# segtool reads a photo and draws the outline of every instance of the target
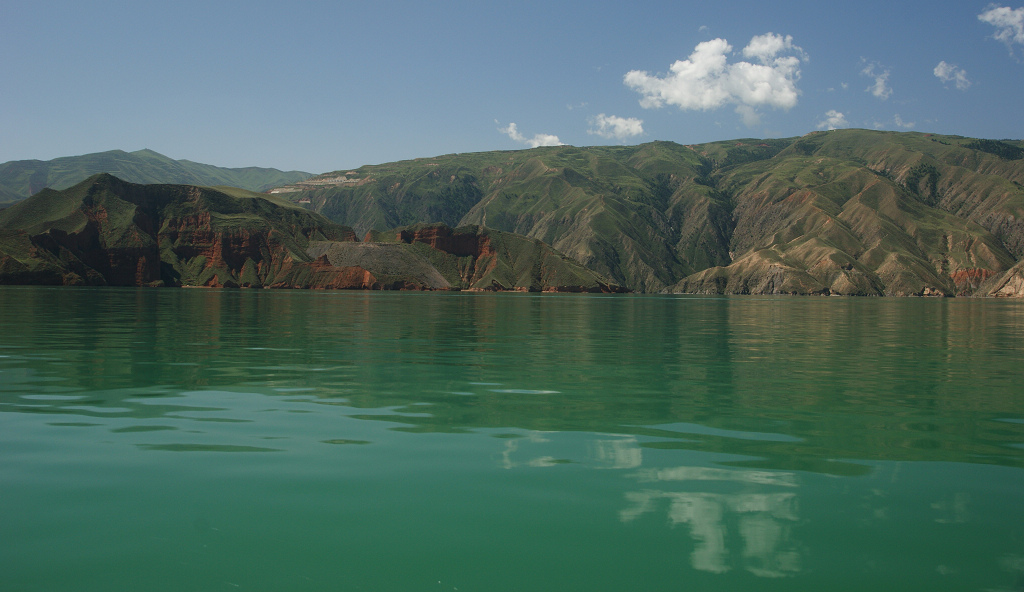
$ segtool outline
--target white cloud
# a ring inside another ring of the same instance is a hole
[[[916,125],[915,122],[905,122],[899,114],[894,114],[894,121],[896,126],[901,128],[908,129],[912,129]]]
[[[548,134],[536,134],[531,138],[525,137],[519,132],[516,123],[510,123],[506,128],[499,128],[499,131],[509,136],[512,140],[529,145],[530,149],[542,146],[559,146],[564,145],[556,135]]]
[[[830,110],[826,112],[824,120],[818,123],[817,128],[822,129],[832,130],[849,127],[849,123],[844,114],[835,110]]]
[[[862,69],[861,74],[875,80],[874,84],[869,87],[865,90],[881,100],[887,100],[893,93],[892,88],[888,85],[888,81],[890,74],[890,70],[882,66],[876,62],[870,62]]]
[[[797,54],[804,61],[808,60],[806,53],[798,46],[794,46],[792,36],[775,35],[771,33],[758,36],[754,36],[748,44],[742,51],[744,57],[751,58],[755,58],[763,64],[770,64],[780,52],[792,52]]]
[[[746,126],[752,128],[758,126],[760,123],[760,115],[752,106],[740,104],[735,108],[735,112],[740,115],[741,119]]]
[[[561,146],[565,144],[559,140],[558,135],[548,134],[535,134],[533,138],[529,139],[526,143],[532,148],[542,146]]]
[[[968,80],[966,71],[953,64],[949,64],[943,60],[933,70],[934,75],[944,83],[953,82],[958,90],[967,90],[972,83]]]
[[[645,71],[633,70],[624,75],[624,84],[641,94],[640,105],[645,108],[660,108],[666,105],[674,105],[683,110],[712,110],[733,104],[746,123],[756,125],[759,118],[756,108],[765,107],[788,110],[797,104],[800,92],[796,85],[800,77],[800,62],[807,59],[802,49],[794,45],[791,36],[768,34],[753,37],[750,42],[741,52],[744,57],[754,60],[729,63],[728,55],[734,48],[724,39],[715,39],[698,44],[687,59],[677,61],[671,65],[669,73],[663,76],[653,75]]]
[[[632,137],[639,136],[643,134],[642,120],[635,118],[626,118],[615,116],[608,116],[602,113],[591,120],[591,124],[597,127],[594,129],[588,129],[586,133],[600,136],[606,138],[622,141]]]
[[[1024,45],[1024,7],[1015,9],[1007,7],[999,7],[992,5],[989,9],[977,16],[980,21],[993,25],[997,30],[994,38],[1004,43],[1013,54],[1013,44],[1019,44]]]

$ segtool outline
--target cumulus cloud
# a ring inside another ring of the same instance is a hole
[[[507,127],[497,130],[507,135],[514,141],[526,144],[531,148],[543,146],[559,146],[564,145],[556,135],[548,134],[536,134],[531,138],[527,138],[518,131],[517,124],[513,123],[509,123]]]
[[[633,70],[624,75],[624,84],[642,95],[640,102],[642,107],[652,109],[674,104],[682,110],[713,110],[732,104],[748,125],[757,123],[759,119],[758,108],[765,107],[788,110],[797,104],[800,92],[796,85],[800,77],[800,63],[808,58],[802,49],[793,44],[792,36],[768,34],[753,37],[741,53],[748,61],[729,62],[729,55],[734,48],[724,39],[718,38],[698,44],[687,59],[677,61],[670,66],[669,73],[663,76],[653,75],[645,71]]]
[[[964,91],[970,87],[971,83],[968,78],[965,70],[954,65],[941,60],[940,62],[933,70],[934,75],[944,83],[948,83],[953,82],[958,90]]]
[[[794,45],[792,36],[775,35],[771,33],[758,36],[754,36],[748,44],[742,51],[744,57],[756,59],[763,64],[771,64],[778,54],[785,52],[795,53],[802,61],[807,61],[807,54],[798,46]]]
[[[601,137],[623,141],[643,134],[642,120],[635,118],[626,118],[615,116],[609,116],[602,113],[591,120],[591,124],[596,128],[587,130],[587,134],[597,135]]]
[[[866,63],[860,74],[874,79],[874,84],[868,87],[866,91],[883,101],[888,99],[892,94],[892,88],[888,85],[888,81],[890,74],[890,70],[882,66],[876,62]]]
[[[984,12],[978,15],[978,19],[997,28],[994,38],[1004,43],[1013,55],[1013,44],[1024,45],[1024,7],[1014,9],[992,5]]]
[[[817,128],[822,129],[832,130],[849,127],[849,123],[844,114],[836,110],[830,110],[826,112],[824,120],[818,123]]]

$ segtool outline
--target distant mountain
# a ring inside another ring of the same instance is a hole
[[[225,168],[182,160],[174,160],[151,150],[142,150],[130,153],[118,150],[80,156],[64,157],[48,161],[31,160],[13,161],[0,164],[0,204],[14,202],[32,195],[45,188],[66,189],[95,174],[108,173],[127,181],[137,183],[154,183],[187,184],[201,186],[230,186],[261,192],[271,188],[298,182],[310,177],[310,173],[295,171],[283,172],[276,169],[252,167],[244,168]]]
[[[1021,294],[1024,243],[1024,143],[905,132],[838,130],[779,140],[745,139],[686,146],[661,141],[630,147],[558,147],[441,156],[333,172],[309,179],[282,195],[362,234],[410,224],[441,222],[453,227],[470,224],[536,238],[615,282],[638,291],[756,294],[944,295]]]
[[[212,188],[181,185],[137,185],[106,174],[99,174],[63,191],[46,189],[0,212],[0,284],[251,287],[357,289],[457,289],[547,291],[622,291],[605,279],[540,242],[516,235],[474,227],[454,229],[438,225],[399,229],[370,243],[358,243],[352,230],[277,197],[234,188]]]

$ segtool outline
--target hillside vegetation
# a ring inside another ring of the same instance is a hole
[[[358,243],[353,231],[277,197],[236,188],[213,188],[182,185],[137,185],[103,173],[61,192],[47,189],[0,212],[0,284],[245,287],[359,289],[574,291],[622,291],[608,280],[561,255],[540,241],[499,231],[473,227],[453,229],[440,224],[399,229],[371,243]]]
[[[29,160],[13,161],[0,164],[0,204],[11,203],[28,197],[46,188],[59,190],[68,188],[95,174],[108,173],[129,182],[151,184],[157,183],[205,186],[230,186],[256,191],[263,191],[307,179],[312,174],[299,171],[282,172],[276,169],[252,167],[244,168],[224,168],[183,160],[174,160],[150,150],[130,152],[115,150],[78,156],[57,158],[49,161]]]
[[[632,147],[559,147],[441,156],[326,173],[322,178],[345,178],[344,185],[281,194],[363,234],[407,225],[438,222],[453,226],[474,225],[523,235],[547,243],[577,262],[633,290],[651,292],[849,294],[862,295],[1016,295],[1024,249],[1024,150],[1022,143],[916,133],[840,130],[781,140],[745,139],[686,146],[659,141]]]

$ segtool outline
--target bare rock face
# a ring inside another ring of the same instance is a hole
[[[435,249],[460,257],[473,257],[477,259],[495,254],[494,250],[490,248],[490,239],[488,235],[482,235],[477,232],[456,231],[446,225],[430,225],[399,230],[396,237],[400,242],[409,244],[416,243],[423,243]]]
[[[854,263],[840,264],[826,257],[808,271],[793,265],[778,253],[769,249],[751,252],[727,267],[715,267],[688,277],[672,288],[673,292],[713,294],[793,294],[879,296],[884,292],[879,279]]]
[[[963,296],[972,295],[978,292],[987,280],[997,275],[997,273],[991,270],[982,268],[968,268],[955,271],[950,276],[954,284],[957,296]]]
[[[1009,270],[998,280],[993,288],[988,292],[988,296],[1008,298],[1024,298],[1024,260]]]

